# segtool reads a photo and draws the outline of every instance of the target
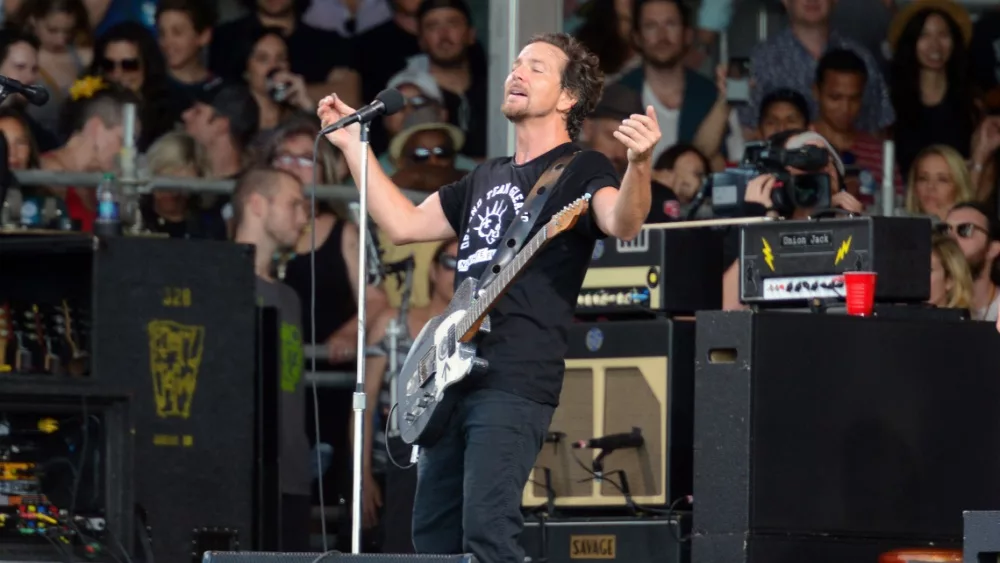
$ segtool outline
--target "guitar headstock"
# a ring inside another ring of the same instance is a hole
[[[589,207],[590,194],[585,194],[556,213],[550,220],[546,226],[546,233],[548,237],[552,237],[563,232],[567,231],[573,227],[582,215],[588,211]]]

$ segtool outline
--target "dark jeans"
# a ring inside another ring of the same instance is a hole
[[[525,553],[518,542],[524,523],[520,508],[523,491],[550,424],[554,408],[497,390],[481,389],[470,393],[459,402],[446,433],[435,445],[422,451],[418,467],[418,479],[413,516],[413,540],[417,553],[427,554],[473,553],[480,563],[523,563]]]

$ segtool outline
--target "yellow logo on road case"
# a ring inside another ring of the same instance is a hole
[[[153,384],[157,416],[161,418],[177,417],[186,419],[190,416],[191,408],[197,384],[197,378],[204,347],[204,326],[186,325],[167,320],[152,320],[147,327],[150,351],[150,366]]]

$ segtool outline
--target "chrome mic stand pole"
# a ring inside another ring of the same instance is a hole
[[[359,262],[358,274],[357,320],[358,324],[356,389],[353,395],[354,429],[352,523],[352,554],[361,554],[361,524],[362,512],[364,412],[366,408],[365,377],[366,321],[366,289],[368,284],[367,257],[368,223],[367,201],[369,154],[369,123],[363,121],[360,125],[361,164],[359,188],[359,240],[363,241],[358,245]]]

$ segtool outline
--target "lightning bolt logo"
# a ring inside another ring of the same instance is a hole
[[[846,257],[848,252],[849,252],[852,241],[852,236],[849,236],[840,246],[837,252],[835,259],[835,265],[839,265],[840,262]]]
[[[763,247],[762,248],[762,253],[764,257],[765,262],[773,273],[775,271],[774,264],[774,257],[771,246],[766,239],[762,238]]]

